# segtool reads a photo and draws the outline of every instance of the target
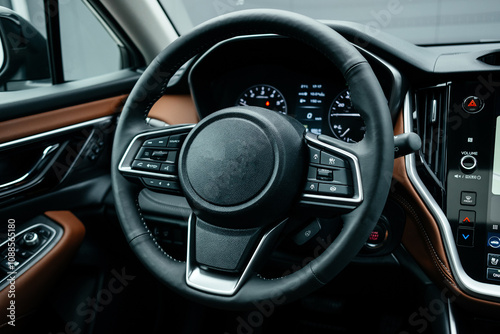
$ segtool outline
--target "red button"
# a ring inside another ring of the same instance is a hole
[[[484,101],[479,98],[475,96],[470,96],[463,100],[462,106],[465,111],[469,113],[476,113],[482,110],[484,106]]]

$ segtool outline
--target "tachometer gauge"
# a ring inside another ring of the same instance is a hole
[[[349,90],[345,90],[336,96],[330,108],[329,115],[329,122],[330,128],[336,138],[349,143],[355,143],[360,141],[364,138],[366,127],[360,114],[355,111],[352,105]]]
[[[283,96],[279,90],[272,86],[263,84],[261,85],[256,85],[249,88],[243,92],[236,102],[236,105],[251,106],[257,106],[276,111],[283,114],[287,114],[287,105],[285,100]]]

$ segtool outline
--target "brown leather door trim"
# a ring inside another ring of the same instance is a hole
[[[114,97],[51,111],[1,122],[0,123],[0,143],[6,142],[45,132],[106,116],[119,112],[127,96],[122,94],[121,96]]]
[[[46,216],[63,227],[64,233],[59,241],[44,257],[16,279],[15,283],[16,289],[15,297],[16,315],[16,320],[18,320],[27,314],[37,306],[49,292],[55,282],[58,276],[73,257],[83,240],[85,234],[85,230],[84,226],[78,218],[68,211],[51,211],[45,213]],[[12,327],[7,322],[7,308],[10,301],[7,295],[8,290],[8,286],[0,292],[0,327]]]

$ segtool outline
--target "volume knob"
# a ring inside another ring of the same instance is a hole
[[[460,162],[461,168],[464,173],[469,174],[474,172],[477,166],[477,161],[475,157],[470,155],[465,155],[467,156],[463,156]]]

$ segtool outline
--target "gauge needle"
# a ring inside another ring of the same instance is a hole
[[[350,128],[348,128],[344,133],[339,136],[342,138],[350,131]]]

